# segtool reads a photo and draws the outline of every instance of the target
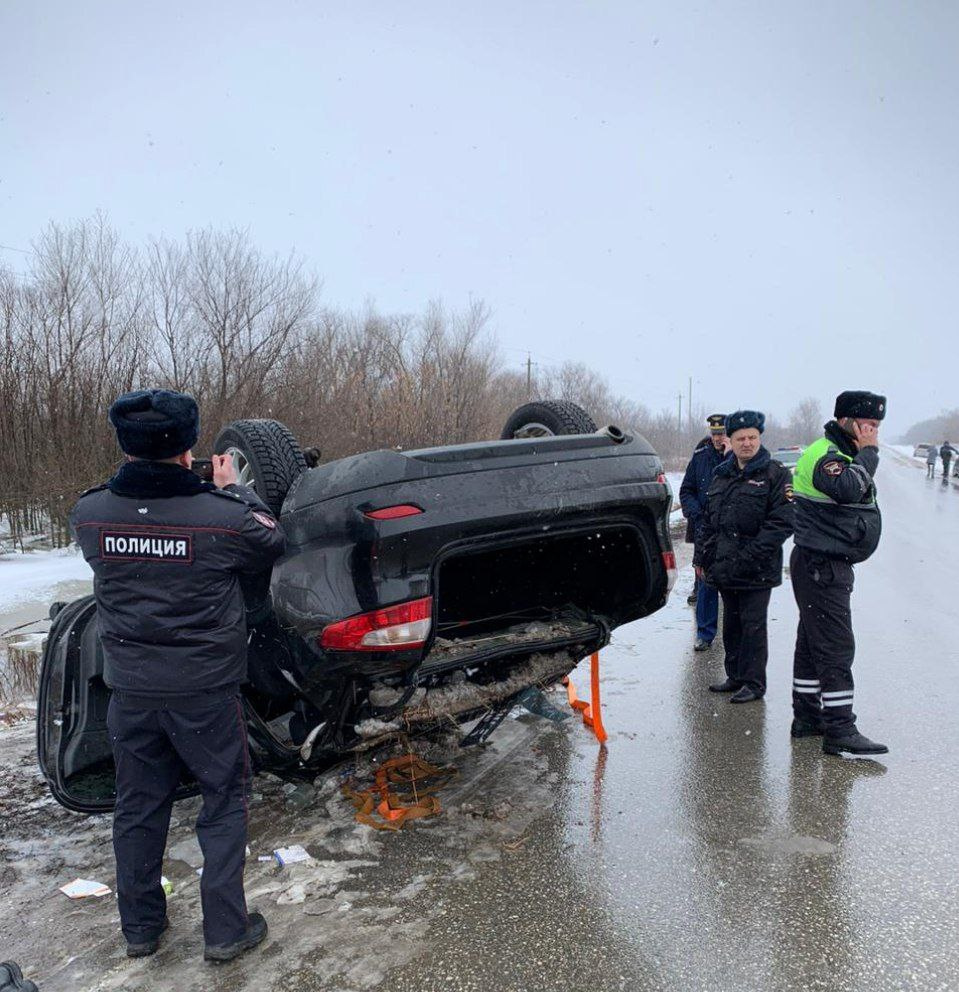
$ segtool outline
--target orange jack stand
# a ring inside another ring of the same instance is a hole
[[[591,700],[588,702],[578,699],[575,686],[567,676],[563,681],[567,689],[569,705],[582,713],[584,724],[591,729],[599,742],[604,744],[608,737],[602,721],[600,691],[599,660],[599,652],[591,654]]]

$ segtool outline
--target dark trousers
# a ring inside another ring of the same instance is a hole
[[[795,547],[790,558],[790,574],[799,615],[794,661],[793,706],[796,719],[809,722],[824,721],[826,736],[841,737],[855,731],[855,715],[853,711],[854,682],[851,669],[855,652],[855,643],[851,619],[851,596],[854,580],[853,566],[841,560],[828,559],[800,547]]]
[[[767,613],[771,595],[771,588],[754,590],[740,590],[720,589],[723,603],[723,614],[722,635],[725,654],[725,669],[728,678],[750,688],[760,696],[766,692],[766,669],[768,657],[767,622]]]
[[[695,611],[698,637],[710,643],[714,640],[717,631],[719,607],[719,599],[717,590],[701,580],[697,580],[698,586],[698,593]]]
[[[123,934],[128,942],[143,942],[159,934],[166,911],[166,900],[161,885],[161,869],[174,796],[185,768],[197,782],[204,802],[196,823],[197,836],[205,860],[200,881],[205,943],[228,944],[240,940],[247,931],[247,912],[243,888],[250,779],[250,767],[246,730],[239,699],[234,695],[201,702],[193,709],[164,709],[162,702],[126,697],[114,692],[108,711],[108,725],[115,759],[117,796],[113,833],[117,870],[117,896]]]
[[[942,458],[943,466],[943,471],[942,476],[943,482],[947,482],[949,475],[951,458]]]

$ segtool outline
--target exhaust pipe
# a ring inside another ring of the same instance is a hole
[[[623,443],[626,439],[626,435],[624,431],[613,425],[607,425],[600,428],[595,432],[597,435],[606,436],[611,439],[614,443],[619,444]]]

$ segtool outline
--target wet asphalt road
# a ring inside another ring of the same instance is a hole
[[[505,722],[489,748],[454,756],[462,774],[443,796],[445,813],[390,836],[352,823],[351,810],[331,787],[304,810],[291,809],[278,782],[260,777],[251,815],[253,853],[289,842],[302,842],[319,861],[283,871],[250,860],[247,893],[271,921],[271,940],[241,964],[215,970],[200,964],[195,866],[183,852],[196,808],[179,806],[171,839],[182,851],[164,868],[175,881],[170,936],[156,958],[133,964],[123,958],[112,901],[74,906],[53,890],[79,873],[112,883],[108,820],[78,818],[50,806],[33,771],[27,730],[0,734],[0,754],[12,795],[0,840],[0,952],[27,964],[43,990],[258,990],[348,992],[389,987],[414,992],[433,990],[604,990],[915,992],[959,990],[959,822],[959,792],[952,747],[956,731],[955,570],[950,557],[959,543],[959,489],[924,480],[924,467],[887,450],[878,476],[886,529],[880,551],[857,571],[853,614],[858,637],[856,706],[861,729],[892,748],[882,762],[824,757],[817,740],[789,741],[791,656],[796,614],[788,583],[774,593],[770,611],[769,693],[765,702],[735,707],[705,690],[721,673],[721,648],[694,655],[688,558],[674,599],[660,614],[620,631],[602,657],[607,749],[601,749],[577,720],[556,724],[526,715]]]
[[[429,935],[433,950],[390,978],[405,990],[486,989],[778,990],[823,989],[859,992],[959,990],[959,786],[955,753],[959,729],[955,637],[959,489],[924,480],[924,466],[886,450],[878,479],[886,533],[875,557],[857,569],[853,611],[857,636],[856,707],[860,729],[891,747],[882,761],[827,758],[816,739],[789,741],[791,657],[797,612],[788,582],[774,593],[770,611],[769,691],[765,702],[735,707],[705,690],[722,673],[719,640],[707,656],[693,654],[688,566],[667,610],[618,632],[614,644],[603,653],[605,722],[611,738],[603,754],[582,729],[552,740],[549,755],[562,775],[524,856],[490,866],[479,884],[460,891]]]

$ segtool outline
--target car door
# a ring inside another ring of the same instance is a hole
[[[87,596],[63,606],[55,615],[43,653],[39,681],[37,721],[37,744],[39,765],[54,798],[69,810],[90,814],[111,811],[115,803],[115,771],[106,721],[110,692],[103,680],[103,657],[96,624],[96,606],[93,596]],[[195,793],[192,782],[185,780],[176,797],[182,798]]]

